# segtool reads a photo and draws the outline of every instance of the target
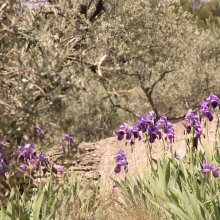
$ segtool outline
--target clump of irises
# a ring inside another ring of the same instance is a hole
[[[161,139],[165,140],[168,144],[174,142],[174,129],[172,123],[168,122],[167,118],[166,116],[162,116],[158,119],[157,120],[157,116],[154,111],[149,111],[145,117],[141,116],[137,121],[136,123],[130,126],[129,125],[125,123],[120,126],[118,133],[118,140],[120,141],[124,139],[124,137],[126,141],[130,141],[131,146],[135,143],[135,139],[141,140],[145,134],[146,140],[149,144],[149,147],[147,147],[148,156],[149,161],[152,168],[153,170],[152,157],[151,152],[152,146],[151,146],[156,140],[156,139],[160,140]],[[117,164],[115,169],[115,173],[119,173],[121,169],[121,165],[119,164],[123,164],[126,172],[128,164],[126,157],[124,152],[122,151],[123,150],[119,151],[116,157],[116,162]],[[123,160],[120,159],[123,158]]]
[[[123,150],[119,150],[117,154],[116,155],[115,160],[116,158],[116,166],[114,170],[116,174],[121,172],[121,169],[124,168],[124,171],[127,172],[128,172],[128,163],[126,155],[124,151]]]
[[[165,135],[165,140],[170,143],[174,141],[174,131],[172,123],[168,122],[167,117],[165,116],[161,116],[157,121],[157,115],[152,110],[150,113],[149,111],[145,117],[141,116],[136,123],[130,126],[128,124],[124,123],[124,124],[120,126],[118,133],[118,140],[123,140],[124,138],[132,144],[134,143],[135,139],[141,140],[142,139],[141,132],[147,135],[148,139],[150,143],[154,143],[156,139],[162,139],[164,133]]]
[[[38,155],[35,149],[34,144],[27,144],[24,146],[18,146],[18,148],[16,154],[16,160],[20,163],[19,167],[21,171],[26,172],[28,169],[32,171],[38,171],[42,170],[44,175],[45,174],[51,171],[56,174],[59,172],[62,172],[63,169],[61,168],[56,168],[56,167],[53,163],[49,162],[49,160],[43,152],[40,152]]]
[[[218,107],[220,110],[220,103],[218,97],[212,94],[209,97],[204,100],[201,101],[199,107],[199,114],[195,114],[197,113],[191,109],[189,109],[182,120],[182,124],[185,126],[187,135],[188,134],[193,133],[193,138],[195,146],[197,147],[198,141],[198,140],[202,135],[205,137],[202,130],[201,122],[203,118],[208,118],[209,121],[212,121],[213,119],[212,109],[214,109]]]
[[[165,116],[158,117],[154,111],[149,111],[145,117],[141,116],[135,124],[129,125],[125,123],[121,125],[117,134],[119,141],[125,139],[127,144],[128,140],[132,146],[135,142],[135,140],[141,140],[144,134],[149,144],[150,156],[148,155],[151,166],[152,168],[151,151],[151,144],[155,142],[156,139],[160,140],[160,139],[164,140],[169,144],[174,143],[174,129],[172,123],[168,122],[167,117]],[[201,101],[199,107],[199,115],[194,110],[190,109],[186,113],[182,120],[182,124],[185,126],[185,130],[187,134],[193,134],[193,146],[197,148],[198,142],[202,135],[204,138],[205,136],[202,129],[201,122],[203,118],[208,118],[209,121],[212,121],[214,117],[213,118],[212,110],[217,108],[220,109],[220,103],[219,98],[215,95],[211,94],[209,97]],[[219,176],[219,168],[216,168],[211,164],[204,162],[202,172],[205,174],[211,172],[215,178]],[[118,153],[116,157],[116,164],[115,173],[119,173],[121,169],[120,163],[120,158],[126,158],[124,153],[121,149]],[[127,163],[127,159],[121,160]],[[126,169],[128,168],[126,164]]]
[[[0,142],[0,178],[4,179],[8,176],[13,177],[20,180],[28,177],[32,178],[39,174],[40,175],[44,175],[47,173],[52,173],[56,174],[64,172],[64,168],[60,166],[59,167],[49,160],[49,158],[42,152],[38,153],[34,143],[29,143],[22,146],[18,146],[16,150],[14,151],[9,140],[5,139]],[[38,126],[34,126],[29,136],[29,141],[37,140],[45,140],[46,138],[45,134],[42,128]],[[65,140],[63,141],[67,141],[72,144],[72,135],[68,132],[68,137],[64,134]],[[17,183],[19,184],[19,182],[17,179]]]
[[[189,134],[192,132],[193,132],[193,138],[195,147],[197,147],[198,141],[198,139],[202,136],[200,135],[204,135],[202,129],[199,116],[191,109],[189,109],[182,121],[182,123],[185,127],[186,129],[186,133]]]
[[[45,138],[45,134],[43,132],[42,128],[38,126],[35,126],[29,135],[29,140],[33,140],[31,139],[36,138],[38,137],[42,139],[43,141]]]
[[[220,110],[220,105],[219,98],[216,96],[212,94],[206,99],[201,101],[200,104],[199,112],[200,116],[200,119],[204,117],[207,117],[209,121],[212,121],[213,120],[213,116],[211,112],[211,110],[217,108],[217,106]]]
[[[206,175],[210,173],[212,173],[212,175],[214,178],[218,178],[219,176],[219,167],[213,167],[215,166],[211,163],[206,162],[208,161],[203,161],[202,168],[202,172],[205,176]]]
[[[65,150],[66,145],[68,149],[73,143],[73,136],[71,132],[66,132],[68,133],[65,133],[60,142],[60,145],[65,152]]]

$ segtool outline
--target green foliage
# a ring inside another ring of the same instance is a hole
[[[80,5],[77,6],[70,1],[64,2],[60,1],[57,6],[52,6],[32,11],[21,7],[17,9],[15,4],[7,5],[1,9],[1,33],[0,42],[1,48],[0,61],[1,75],[0,79],[1,89],[0,95],[1,123],[1,128],[0,133],[1,139],[5,136],[11,140],[15,139],[19,142],[22,137],[23,133],[28,131],[33,124],[42,124],[49,129],[61,131],[70,129],[74,126],[76,132],[80,134],[82,140],[87,140],[105,134],[109,134],[109,128],[114,120],[105,116],[111,114],[114,118],[115,111],[111,109],[109,103],[103,102],[106,96],[100,88],[96,79],[91,77],[91,73],[87,67],[80,61],[84,50],[85,50],[84,41],[90,34],[87,28],[92,28],[88,21],[80,15],[79,9]]]
[[[96,42],[102,42],[99,44],[104,45],[105,50],[99,47],[100,54],[108,54],[108,60],[104,61],[102,67],[102,75],[108,81],[103,80],[103,84],[108,84],[104,87],[112,93],[116,94],[116,97],[112,96],[114,103],[131,109],[139,115],[145,114],[146,109],[152,108],[156,113],[163,114],[173,117],[183,114],[187,105],[194,107],[195,100],[203,96],[211,87],[218,93],[214,84],[214,80],[219,81],[216,70],[217,64],[213,58],[217,55],[217,47],[213,46],[217,43],[216,32],[199,30],[191,15],[185,12],[174,4],[169,4],[165,1],[122,1],[116,8],[116,10],[109,15],[108,14],[100,21],[101,29],[94,29],[97,37]],[[112,70],[111,75],[108,69]]]
[[[12,220],[22,219],[26,220],[51,219],[96,219],[99,215],[101,219],[102,214],[101,213],[103,205],[104,205],[98,197],[96,185],[92,187],[90,180],[83,187],[81,182],[77,180],[74,176],[72,176],[62,184],[56,186],[50,182],[45,185],[41,183],[33,194],[27,191],[21,194],[19,192],[16,188],[12,188],[9,200],[6,207],[1,207],[0,213],[1,219]]]
[[[193,153],[193,158],[188,152],[186,159],[184,161],[173,158],[164,158],[156,162],[157,168],[155,172],[146,171],[143,175],[141,174],[138,178],[134,178],[128,175],[123,182],[116,181],[121,197],[119,195],[119,201],[127,212],[130,208],[128,207],[141,207],[142,210],[146,210],[150,203],[154,205],[163,212],[156,211],[159,213],[164,213],[167,219],[181,219],[185,220],[194,219],[220,219],[220,209],[219,211],[220,204],[219,183],[219,179],[215,179],[210,176],[204,176],[201,172],[201,163],[206,159],[206,154],[200,151]],[[217,164],[218,157],[219,153],[213,154],[212,159]],[[150,213],[147,210],[145,214]]]
[[[220,5],[218,0],[212,0],[208,2],[202,3],[201,1],[196,1],[182,0],[180,1],[183,8],[193,14],[195,18],[197,18],[198,25],[205,28],[209,28],[213,26],[214,25],[218,27],[219,29],[220,22],[219,24],[220,10]],[[194,3],[197,7],[193,7]]]
[[[1,207],[1,219],[5,219],[9,220],[9,219],[13,220],[22,219],[27,220],[32,219],[34,220],[41,219],[42,213],[41,215],[41,211],[44,205],[46,205],[45,198],[46,198],[45,189],[44,189],[40,187],[36,195],[31,198],[27,190],[22,194],[22,196],[16,188],[12,188],[7,206],[8,207]]]
[[[1,86],[0,95],[0,135],[1,139],[5,136],[10,139],[14,139],[19,143],[24,133],[34,124],[42,124],[50,130],[52,126],[58,137],[60,131],[74,130],[76,142],[93,140],[109,136],[121,121],[132,120],[131,116],[135,117],[146,112],[150,107],[158,114],[166,114],[172,118],[176,118],[183,113],[188,106],[193,107],[197,100],[211,92],[220,93],[219,88],[215,86],[220,82],[218,61],[219,51],[219,33],[214,30],[200,30],[190,14],[184,12],[177,1],[160,1],[126,0],[119,3],[109,0],[79,1],[72,0],[64,1],[59,0],[45,6],[31,10],[22,6],[18,7],[15,2],[9,0],[0,7],[0,82]]]

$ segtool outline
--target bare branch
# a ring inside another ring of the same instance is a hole
[[[127,107],[124,107],[119,104],[115,104],[111,96],[106,87],[105,83],[102,81],[103,88],[104,88],[107,93],[107,95],[110,101],[114,108],[115,107],[121,109],[131,114],[135,117],[138,118],[139,116],[139,114],[138,114],[134,111]]]
[[[150,87],[150,92],[152,93],[154,88],[160,81],[164,79],[167,74],[176,71],[174,70],[167,70],[169,71],[165,71],[161,73],[159,77]]]
[[[105,53],[105,55],[101,57],[99,62],[97,64],[97,72],[99,76],[102,76],[101,67],[102,64],[105,59],[106,59],[107,55]]]
[[[172,72],[176,70],[167,70],[169,71],[165,71],[161,73],[159,77],[152,85],[148,86],[146,83],[146,81],[140,78],[139,78],[142,90],[143,90],[153,110],[158,116],[159,114],[158,110],[157,108],[152,97],[152,94],[155,87],[160,81],[164,79],[164,78],[167,74]]]
[[[96,5],[95,11],[93,13],[90,17],[89,19],[92,23],[96,17],[102,13],[103,10],[104,12],[105,8],[103,2],[103,0],[98,0],[97,4]]]

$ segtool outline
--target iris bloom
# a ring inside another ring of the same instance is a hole
[[[205,117],[207,117],[209,121],[212,121],[213,120],[213,116],[211,112],[211,108],[214,108],[219,107],[220,110],[220,102],[218,97],[212,94],[206,99],[201,101],[200,104],[200,108],[199,110],[200,114],[200,118]]]
[[[168,122],[167,117],[165,116],[161,116],[159,120],[157,121],[157,125],[156,125],[158,130],[161,132],[163,131],[166,135],[165,140],[170,142],[174,142],[174,129],[172,123]]]
[[[122,140],[125,136],[126,140],[130,140],[133,136],[135,139],[139,139],[140,141],[141,137],[142,136],[140,136],[138,127],[135,125],[133,125],[129,126],[129,125],[125,123],[121,125],[118,132],[118,140]]]
[[[44,141],[45,137],[45,133],[44,135],[42,128],[38,126],[35,126],[32,132],[30,133],[29,138],[31,140],[34,138],[32,137],[37,137],[38,136],[42,138]]]
[[[213,168],[212,174],[214,178],[218,178],[219,176],[219,168],[215,168],[214,170]]]
[[[215,168],[214,165],[205,161],[204,161],[202,165],[202,172],[204,175],[210,173],[212,173],[212,175],[214,178],[218,178],[219,176],[219,167]]]
[[[60,145],[63,149],[64,149],[66,141],[69,145],[73,144],[73,136],[69,131],[67,134],[66,132],[61,140]]]
[[[123,150],[119,150],[117,154],[116,155],[116,159],[115,157],[116,161],[116,166],[114,170],[116,174],[119,173],[120,173],[122,167],[124,167],[124,171],[127,172],[128,172],[128,164],[126,155],[124,151]]]
[[[20,164],[19,168],[24,172],[27,171],[27,165],[23,164]]]
[[[189,109],[182,121],[182,124],[185,126],[186,130],[186,131],[189,135],[193,129],[195,133],[195,137],[196,141],[198,140],[203,133],[199,118],[196,114],[192,109]]]
[[[165,140],[168,142],[173,142],[174,140],[174,132],[173,125],[169,122],[167,121],[167,117],[165,116],[161,116],[161,117],[157,122],[155,112],[151,111],[150,112],[149,111],[145,117],[140,116],[136,124],[129,126],[129,125],[125,123],[120,126],[118,133],[118,140],[120,140],[124,139],[128,140],[132,139],[132,138],[141,140],[140,131],[147,134],[149,138],[149,143],[154,143],[156,139],[161,139],[164,132],[166,135]]]
[[[214,169],[214,165],[205,161],[204,161],[202,165],[202,172],[203,174],[207,174],[213,171]]]

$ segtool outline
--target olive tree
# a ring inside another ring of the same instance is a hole
[[[131,0],[121,1],[105,0],[62,0],[50,1],[46,4],[31,8],[17,1],[9,0],[5,3],[0,5],[0,120],[0,136],[15,139],[20,142],[32,125],[43,125],[49,134],[52,128],[56,131],[74,130],[76,141],[85,141],[97,139],[111,135],[113,130],[124,120],[131,120],[141,114],[145,114],[147,110],[152,109],[159,114],[165,114],[172,118],[177,118],[184,113],[186,107],[193,107],[201,97],[211,92],[220,93],[216,85],[219,81],[219,67],[218,63],[219,47],[218,32],[214,30],[200,30],[189,14],[184,12],[177,1]]]

